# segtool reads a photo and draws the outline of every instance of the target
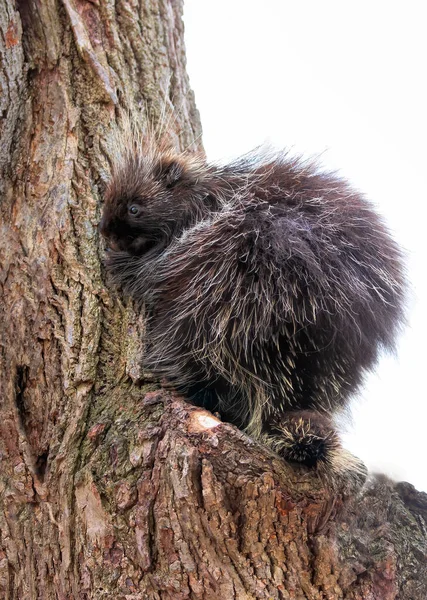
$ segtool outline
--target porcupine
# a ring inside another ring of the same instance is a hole
[[[160,379],[165,379],[194,403],[220,413],[221,417],[266,443],[287,460],[293,460],[334,473],[358,468],[361,463],[342,448],[331,418],[335,410],[346,406],[366,374],[375,364],[381,348],[392,348],[403,314],[404,279],[401,253],[373,206],[343,178],[318,168],[316,161],[304,161],[285,153],[253,152],[225,166],[210,164],[200,155],[180,153],[151,134],[137,135],[127,129],[112,160],[111,178],[106,189],[101,231],[108,244],[107,266],[114,282],[148,312],[148,346],[144,365]]]

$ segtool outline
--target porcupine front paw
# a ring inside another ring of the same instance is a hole
[[[340,443],[337,435],[329,418],[313,411],[296,411],[286,413],[275,419],[269,426],[265,441],[281,456],[286,460],[301,463],[312,468],[322,462],[325,463]]]
[[[366,480],[367,471],[363,462],[346,450],[342,445],[331,418],[315,411],[307,410],[303,410],[285,413],[268,425],[268,430],[263,435],[263,440],[276,452],[287,461],[303,464],[308,467],[314,467],[321,473],[331,479],[352,479],[360,485]]]

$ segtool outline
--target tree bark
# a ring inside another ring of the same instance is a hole
[[[165,106],[177,108],[168,126],[179,148],[199,147],[200,122],[185,70],[181,0],[19,0],[2,0],[0,7],[0,129],[1,259],[0,548],[0,598],[25,600],[118,599],[339,599],[424,600],[427,596],[427,498],[407,484],[395,484],[382,477],[371,478],[361,490],[332,489],[313,472],[287,464],[231,426],[155,386],[142,372],[144,321],[105,287],[101,244],[97,229],[109,157],[106,136],[120,109],[133,113],[141,111],[156,124]]]

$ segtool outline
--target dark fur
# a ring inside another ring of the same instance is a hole
[[[361,382],[366,371],[374,366],[380,349],[393,347],[396,331],[402,320],[403,272],[400,251],[370,203],[335,174],[320,172],[314,164],[283,155],[251,154],[225,167],[212,166],[195,157],[151,150],[149,156],[125,153],[114,169],[106,195],[101,230],[111,247],[107,263],[115,283],[122,287],[125,293],[149,308],[149,347],[145,365],[157,376],[165,378],[194,401],[220,413],[224,419],[267,441],[284,456],[310,464],[329,460],[339,445],[328,415],[345,404]],[[302,444],[294,436],[300,417],[306,420],[311,438]],[[128,213],[129,205],[138,205],[138,217]],[[282,443],[293,436],[296,444]]]

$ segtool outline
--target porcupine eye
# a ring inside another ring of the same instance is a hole
[[[130,215],[134,217],[139,216],[140,212],[140,208],[139,206],[135,204],[131,204],[128,208],[128,212]]]

